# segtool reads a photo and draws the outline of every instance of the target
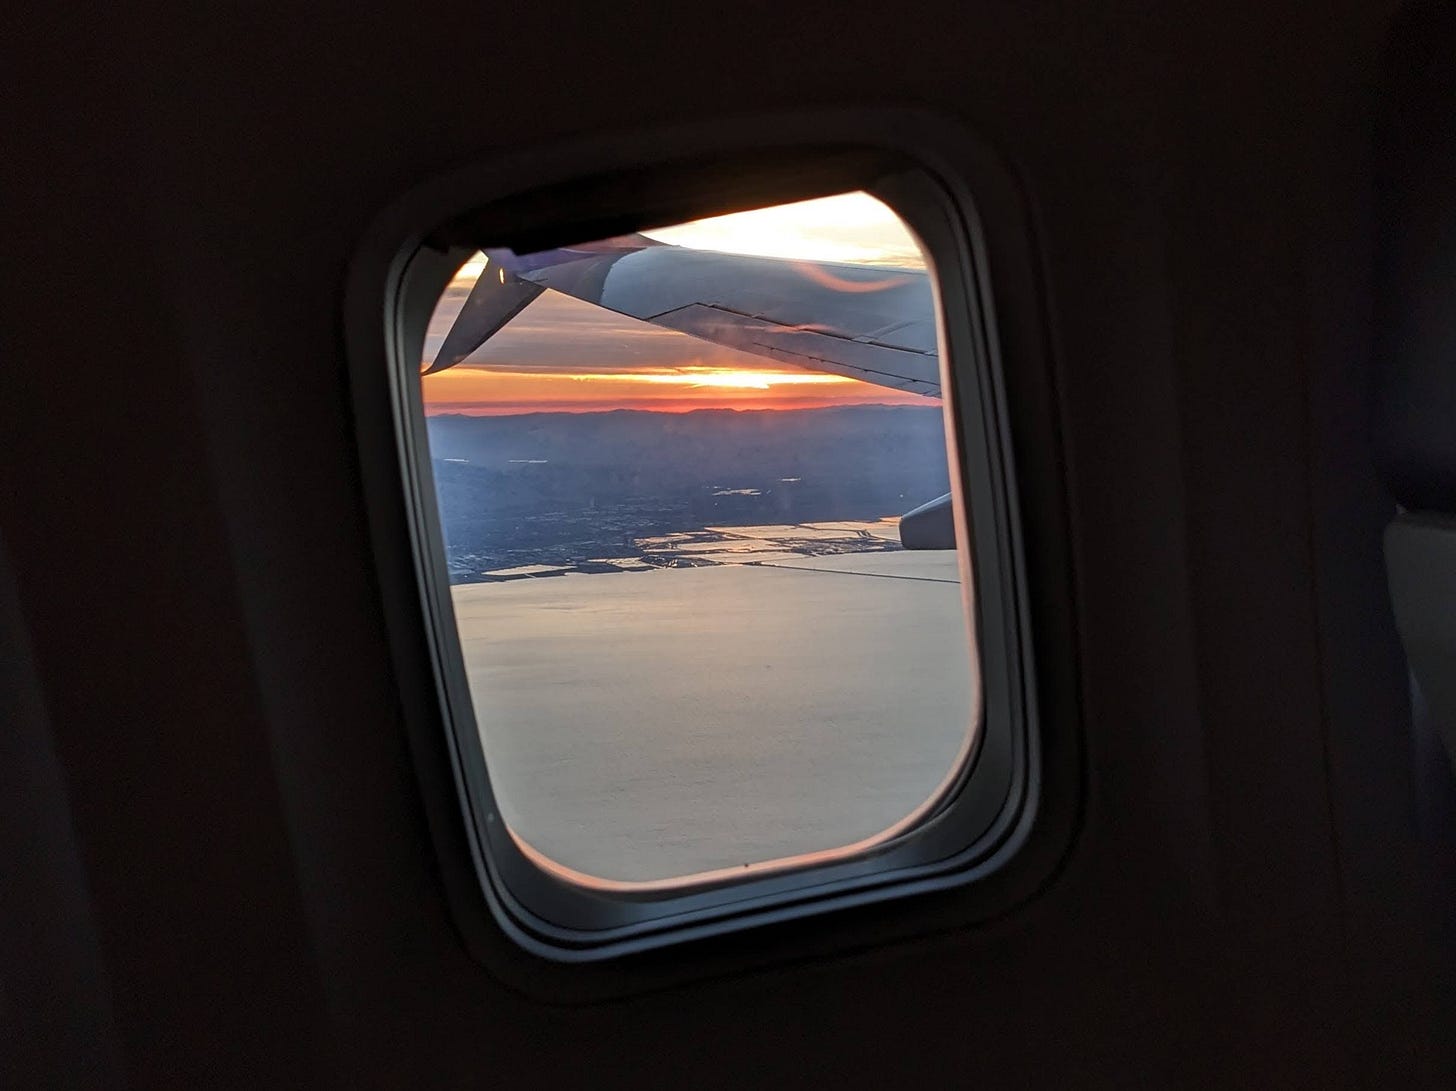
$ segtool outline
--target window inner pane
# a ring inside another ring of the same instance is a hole
[[[488,250],[467,262],[438,303],[426,345],[421,385],[453,601],[477,724],[501,815],[519,845],[543,866],[590,885],[666,883],[848,855],[910,827],[930,809],[962,765],[979,712],[979,682],[968,632],[968,560],[957,553],[932,286],[918,244],[890,209],[864,194],[846,194],[533,255]]]

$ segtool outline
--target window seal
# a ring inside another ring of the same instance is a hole
[[[944,133],[945,123],[916,114],[914,126],[882,123],[902,112],[888,112],[878,125],[865,126],[865,115],[835,117],[833,125],[779,124],[772,140],[752,123],[563,146],[546,155],[506,157],[452,174],[418,190],[388,214],[368,245],[376,261],[355,262],[347,308],[356,400],[368,401],[367,418],[380,421],[380,348],[387,342],[397,365],[386,370],[396,473],[374,472],[373,494],[383,496],[389,475],[414,502],[371,514],[377,546],[387,534],[396,563],[401,550],[399,516],[403,506],[416,584],[427,597],[409,608],[396,585],[387,596],[391,638],[415,683],[402,689],[413,749],[439,772],[439,735],[446,736],[451,779],[467,817],[464,837],[441,835],[438,797],[431,804],[432,827],[456,865],[463,846],[495,923],[528,953],[557,962],[576,962],[640,953],[661,946],[911,894],[969,886],[1006,867],[1035,825],[1041,787],[1037,698],[1008,422],[984,234],[966,182],[910,134]],[[976,583],[977,635],[985,686],[985,722],[963,778],[971,782],[994,765],[1005,775],[980,800],[969,839],[965,794],[905,835],[849,860],[665,896],[625,898],[566,886],[522,859],[513,861],[503,830],[491,831],[488,779],[480,753],[440,720],[462,704],[452,616],[427,596],[448,596],[448,580],[439,578],[444,559],[427,479],[428,452],[410,427],[419,384],[408,364],[409,344],[458,262],[458,224],[479,210],[555,186],[557,202],[575,186],[591,201],[620,170],[702,173],[728,149],[752,159],[805,163],[827,146],[838,156],[839,184],[822,174],[808,190],[802,177],[770,178],[762,192],[790,200],[838,189],[865,188],[895,209],[921,237],[935,267],[935,284],[952,302],[940,308],[954,373],[961,479],[967,482],[967,513],[977,528]],[[478,905],[452,867],[455,913],[473,918],[467,933],[482,943]],[[430,687],[418,676],[422,637],[434,677]],[[358,411],[361,453],[379,446],[365,434],[366,412]],[[878,177],[856,176],[857,163],[872,163]],[[438,775],[424,785],[427,796],[440,796]],[[359,321],[371,306],[384,320]],[[825,146],[826,128],[840,142]],[[377,259],[393,245],[388,265]]]

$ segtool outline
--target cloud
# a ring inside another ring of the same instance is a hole
[[[689,365],[713,369],[782,371],[793,370],[785,365],[612,312],[555,292],[545,292],[452,371],[464,368],[544,373],[627,373],[650,369],[664,370]],[[428,330],[423,361],[432,361],[462,305],[465,292],[454,298],[448,292],[434,313]]]

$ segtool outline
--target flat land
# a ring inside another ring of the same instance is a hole
[[[452,587],[476,715],[503,818],[523,841],[564,867],[618,882],[664,879],[838,848],[876,835],[910,815],[934,794],[959,760],[977,698],[955,552],[892,552],[769,558],[753,563],[536,577]]]

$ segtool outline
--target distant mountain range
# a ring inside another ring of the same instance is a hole
[[[704,526],[875,519],[900,514],[949,490],[940,408],[933,406],[850,406],[807,410],[699,410],[681,414],[626,410],[598,413],[548,413],[490,417],[445,414],[428,418],[428,430],[452,574],[463,581],[488,568],[531,563],[576,563],[597,557],[634,555],[636,537],[697,529]]]

